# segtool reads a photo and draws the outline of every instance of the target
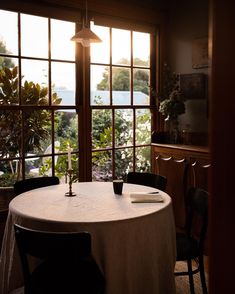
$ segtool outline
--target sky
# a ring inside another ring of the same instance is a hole
[[[48,58],[48,18],[21,14],[21,52],[22,56],[44,58]],[[69,39],[75,34],[75,24],[71,22],[52,19],[51,24],[51,58],[60,60],[75,61],[75,43]],[[18,55],[18,39],[17,35],[18,31],[17,13],[0,10],[0,40],[4,41],[8,50],[13,54]],[[96,26],[91,22],[91,29],[102,39],[102,43],[94,44],[91,45],[91,62],[95,62],[108,64],[110,61],[110,36],[108,27]],[[59,87],[71,90],[75,90],[75,64],[58,62],[52,63],[52,83]],[[47,85],[48,75],[48,61],[34,60],[22,60],[22,74],[25,80],[37,82],[41,84]],[[126,58],[130,62],[130,31],[117,29],[113,29],[112,34],[113,49],[112,54],[113,64],[122,58]],[[150,48],[149,39],[149,34],[133,32],[133,57],[137,57],[143,60],[148,60]],[[102,73],[105,67],[103,65],[102,69],[92,73],[91,89],[96,91],[96,86],[102,78]],[[11,23],[11,26],[6,26],[5,23]]]

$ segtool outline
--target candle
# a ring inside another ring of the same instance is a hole
[[[72,169],[71,158],[71,148],[69,144],[68,147],[68,169],[71,170]]]

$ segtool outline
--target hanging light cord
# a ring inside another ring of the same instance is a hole
[[[85,0],[85,20],[84,17],[84,10],[82,13],[82,29],[74,35],[71,39],[73,41],[81,43],[84,47],[89,47],[90,45],[90,43],[96,43],[101,42],[101,39],[93,32],[92,32],[88,23],[88,9],[87,0]]]

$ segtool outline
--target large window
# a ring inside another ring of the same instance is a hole
[[[77,160],[78,148],[78,116],[76,111],[75,86],[75,45],[70,41],[70,37],[75,31],[75,23],[64,21],[0,10],[0,148],[0,187],[23,177],[31,177],[55,174],[60,176],[61,180],[65,180],[67,156],[66,152],[69,143],[74,151],[73,159],[75,172],[78,168]]]
[[[150,34],[128,30],[93,25],[92,30],[104,40],[102,43],[91,45],[91,52],[90,77],[91,75],[90,91],[91,95],[90,102],[92,109],[92,167],[93,179],[98,180],[110,180],[113,178],[125,177],[126,172],[134,170],[139,171],[150,171],[150,165],[151,118],[150,107],[150,93],[149,89],[151,69],[150,66]]]
[[[109,180],[113,178],[122,177],[130,170],[145,171],[150,171],[151,112],[149,87],[153,70],[151,66],[150,53],[151,49],[150,42],[151,35],[147,33],[95,25],[91,22],[92,30],[98,34],[103,42],[85,49],[69,40],[75,34],[75,23],[50,18],[0,10],[0,186],[6,186],[21,178],[26,178],[47,175],[58,175],[62,181],[66,181],[67,159],[67,153],[68,143],[72,148],[72,166],[74,170],[74,179],[79,180],[79,166],[82,180]],[[84,72],[89,72],[90,81],[84,83]],[[89,104],[85,103],[84,93],[89,93]],[[84,131],[86,124],[91,133]],[[88,173],[83,173],[83,169],[87,169]]]

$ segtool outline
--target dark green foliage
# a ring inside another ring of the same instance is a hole
[[[28,110],[20,110],[13,108],[10,110],[0,110],[0,157],[4,157],[8,156],[15,157],[21,149],[23,143],[24,145],[24,149],[26,153],[41,151],[42,147],[41,144],[51,136],[50,132],[51,124],[50,118],[51,116],[50,112],[44,109],[33,110],[33,108]],[[17,66],[12,69],[5,67],[0,70],[0,105],[12,106],[19,105],[19,83],[18,70]],[[42,106],[48,104],[48,89],[32,82],[25,81],[21,88],[21,105]],[[54,104],[59,104],[61,100],[57,95],[52,96]],[[25,140],[22,142],[22,137]]]
[[[158,93],[157,98],[160,101],[159,110],[163,115],[168,116],[172,118],[176,118],[181,114],[185,113],[185,103],[184,105],[185,98],[180,89],[179,79],[179,75],[176,74],[171,72],[169,66],[166,64],[164,64],[163,74],[162,85],[161,91]]]
[[[115,91],[129,91],[130,89],[130,70],[126,68],[118,67],[113,67],[112,70],[112,90]],[[148,94],[149,90],[149,84],[148,86],[149,78],[147,71],[143,69],[136,69],[134,72],[133,82],[134,84],[134,91],[139,91],[143,93]],[[97,85],[97,90],[108,90],[110,89],[109,80],[109,67],[106,67],[105,71],[103,74],[103,78],[101,82]],[[134,64],[137,65],[142,66],[146,66],[146,62],[136,58],[135,60],[134,58]],[[123,59],[118,62],[120,64],[128,64],[126,60]]]
[[[5,67],[10,68],[14,67],[14,63],[11,58],[2,56],[0,56],[0,69],[4,68]],[[5,44],[1,39],[0,42],[0,54],[3,53],[8,54],[12,53],[8,51]]]

